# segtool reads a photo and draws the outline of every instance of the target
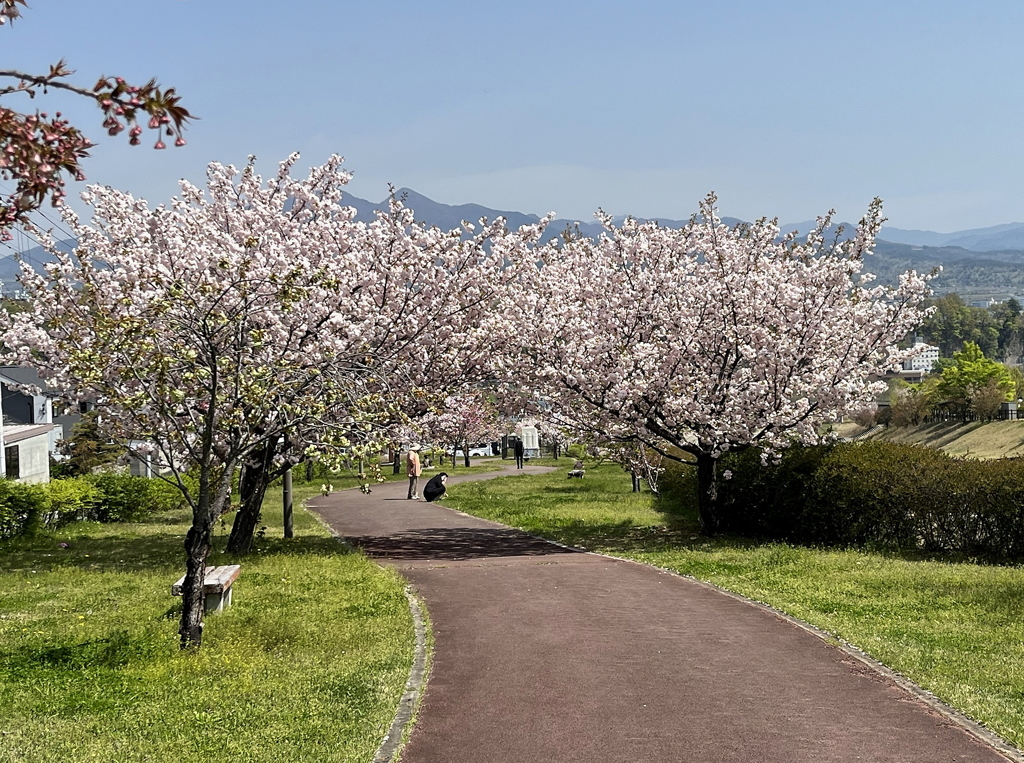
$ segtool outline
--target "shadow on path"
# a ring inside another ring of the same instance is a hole
[[[1023,758],[1002,754],[988,742],[841,649],[765,609],[690,580],[643,565],[570,550],[504,526],[421,501],[397,500],[408,488],[389,483],[368,497],[348,490],[312,502],[312,506],[341,535],[383,564],[394,564],[428,606],[434,641],[431,677],[401,761],[405,763],[831,763],[1002,763]],[[662,537],[626,537],[623,543],[644,545],[674,542],[677,532]],[[607,526],[601,532],[614,535],[622,529]],[[487,479],[500,473],[465,478]]]
[[[580,553],[512,529],[465,527],[438,527],[417,529],[383,536],[350,536],[348,540],[372,557],[396,560],[429,560],[448,561],[507,557],[514,556],[548,556]]]

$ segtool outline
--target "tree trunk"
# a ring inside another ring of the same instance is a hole
[[[401,470],[401,451],[396,447],[394,450],[394,455],[392,463],[393,472],[394,476],[400,474]]]
[[[181,649],[191,648],[197,649],[201,646],[205,608],[205,596],[203,588],[206,560],[209,554],[212,525],[195,516],[199,509],[194,512],[193,526],[188,531],[184,544],[186,552],[186,573],[182,591],[183,607],[179,630]]]
[[[251,460],[246,463],[242,470],[239,481],[240,506],[234,518],[226,549],[227,553],[246,554],[251,551],[255,533],[260,522],[262,505],[272,479],[271,468],[276,448],[268,443],[265,447],[254,453]]]
[[[305,481],[308,483],[313,482],[314,478],[314,462],[312,458],[311,458],[306,461],[305,468]]]
[[[181,649],[199,649],[202,641],[205,607],[204,581],[206,562],[212,546],[212,535],[214,523],[221,507],[226,503],[230,495],[231,480],[234,464],[229,463],[223,467],[223,471],[212,486],[208,474],[201,475],[198,500],[193,510],[193,520],[184,543],[186,554],[186,574],[182,589],[183,608],[179,626],[180,644]]]
[[[636,473],[631,473],[632,483],[632,492],[637,493],[641,492],[641,481]]]
[[[470,467],[469,443],[466,442],[463,449],[464,457],[464,464],[466,468]]]
[[[507,435],[502,435],[501,441],[502,459],[504,460],[508,458],[508,452],[509,446],[508,439],[509,439]]]
[[[718,500],[717,471],[717,458],[704,453],[696,455],[697,465],[698,503],[699,518],[702,530],[707,535],[716,535],[720,528],[720,518]]]

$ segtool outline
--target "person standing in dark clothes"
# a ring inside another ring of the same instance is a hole
[[[442,497],[446,492],[446,487],[447,473],[441,472],[430,479],[424,488],[423,495],[424,499],[428,502],[432,502]]]
[[[524,447],[522,439],[517,437],[514,442],[513,448],[516,461],[516,466],[518,470],[524,468]]]

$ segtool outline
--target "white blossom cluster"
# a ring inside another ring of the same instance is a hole
[[[506,301],[516,326],[514,351],[503,355],[498,365],[506,372],[525,366],[534,368],[522,380],[547,402],[559,422],[613,441],[645,443],[661,451],[713,462],[725,451],[755,444],[771,449],[818,440],[821,423],[869,403],[879,389],[878,375],[898,367],[906,354],[896,344],[922,321],[928,277],[907,272],[894,289],[873,285],[863,268],[882,220],[877,199],[851,240],[827,242],[824,233],[832,219],[824,216],[803,242],[781,236],[776,221],[762,220],[732,229],[719,222],[713,194],[702,203],[700,216],[678,230],[628,219],[620,227],[604,216],[605,233],[597,240],[578,238],[548,245],[534,254],[541,266],[521,268],[515,296]]]

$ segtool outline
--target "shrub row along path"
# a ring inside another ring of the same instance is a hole
[[[427,604],[435,637],[434,663],[416,723],[402,757],[403,763],[664,762],[668,761],[781,763],[846,761],[939,763],[944,761],[1006,763],[1003,755],[880,674],[820,638],[766,610],[690,580],[643,565],[569,550],[512,529],[431,504],[406,499],[406,483],[376,486],[368,497],[353,489],[309,502],[337,532],[383,563],[397,567]],[[529,466],[519,474],[548,470]],[[484,474],[450,480],[483,479]]]

